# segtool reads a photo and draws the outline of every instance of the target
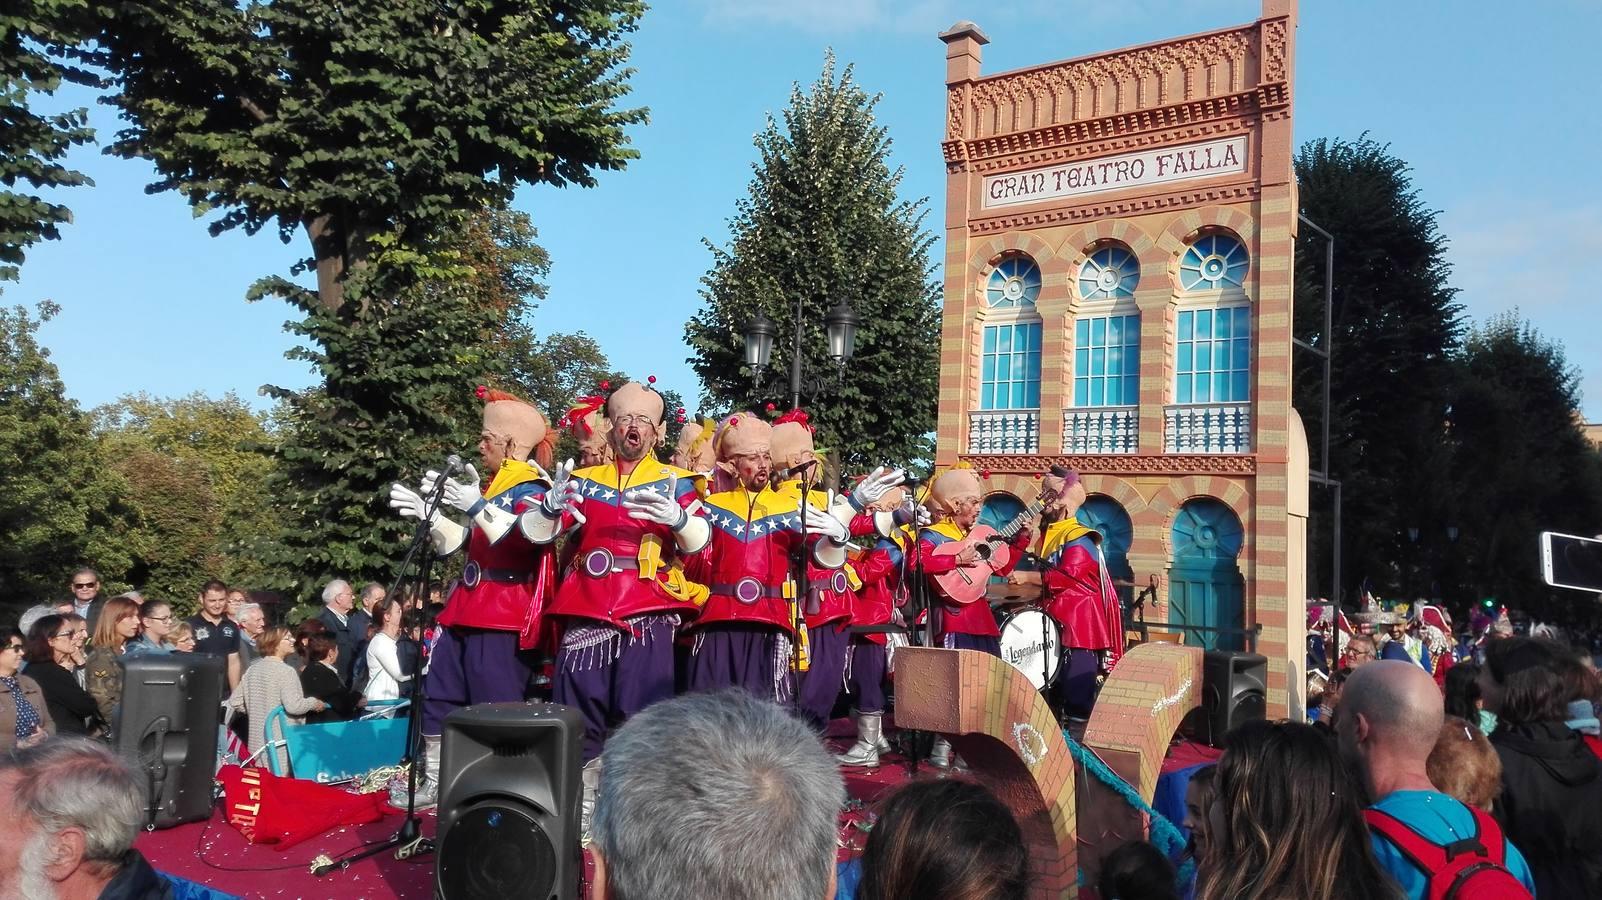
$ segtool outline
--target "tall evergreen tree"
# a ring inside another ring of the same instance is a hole
[[[1575,602],[1594,607],[1594,598],[1549,590],[1541,582],[1537,539],[1542,530],[1590,536],[1602,532],[1602,457],[1579,428],[1579,371],[1569,363],[1561,345],[1542,336],[1515,311],[1492,318],[1471,331],[1456,357],[1450,407],[1451,480],[1455,487],[1449,514],[1460,535],[1456,545],[1445,547],[1434,565],[1467,594],[1493,595],[1511,607],[1524,609],[1539,618],[1571,621]]]
[[[832,52],[817,82],[804,91],[796,84],[781,120],[770,119],[754,140],[759,156],[747,196],[738,201],[725,248],[708,243],[714,265],[703,278],[705,306],[688,321],[684,330],[707,407],[725,410],[760,408],[770,401],[788,407],[788,390],[758,390],[743,362],[742,331],[758,311],[779,325],[769,372],[789,372],[796,304],[801,304],[804,333],[801,348],[804,372],[822,375],[833,371],[825,340],[824,317],[841,300],[849,302],[861,319],[855,351],[842,381],[809,398],[819,443],[837,447],[846,472],[885,462],[907,463],[930,455],[937,396],[939,290],[928,255],[933,239],[923,228],[927,198],[909,202],[898,197],[903,171],[887,166],[892,141],[873,115],[877,101],[856,84],[850,65],[837,75]]]
[[[1343,585],[1353,589],[1369,577],[1377,594],[1424,587],[1408,583],[1407,568],[1416,552],[1407,532],[1438,520],[1448,487],[1442,466],[1451,354],[1462,336],[1461,309],[1448,285],[1449,267],[1435,213],[1424,205],[1411,181],[1408,164],[1365,135],[1354,142],[1321,139],[1304,145],[1295,159],[1302,213],[1335,236],[1330,474],[1343,482]],[[1316,346],[1330,346],[1323,332],[1324,245],[1305,229],[1298,243],[1296,270],[1296,333]],[[1297,354],[1293,402],[1304,418],[1318,467],[1323,383],[1321,363],[1310,354]],[[1309,547],[1310,587],[1327,586],[1332,546],[1328,515],[1316,517]]]

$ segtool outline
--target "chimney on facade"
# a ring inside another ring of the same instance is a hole
[[[972,21],[960,21],[938,36],[947,46],[947,85],[977,80],[980,76],[981,47],[989,42],[988,38]]]

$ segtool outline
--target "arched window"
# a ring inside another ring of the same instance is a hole
[[[1135,289],[1139,281],[1139,265],[1137,259],[1129,250],[1117,245],[1108,245],[1093,252],[1080,267],[1078,280],[1080,296],[1085,300],[1112,300],[1133,298]]]
[[[992,309],[1008,309],[1033,307],[1038,297],[1041,284],[1041,275],[1038,265],[1028,255],[1016,254],[1005,258],[998,263],[987,280],[986,293],[987,306]]]
[[[1233,236],[1222,233],[1208,233],[1198,238],[1187,248],[1180,261],[1179,277],[1181,289],[1188,292],[1236,289],[1243,290],[1249,266],[1248,254],[1243,244]]]

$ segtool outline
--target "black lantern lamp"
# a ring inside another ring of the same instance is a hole
[[[746,328],[743,335],[744,341],[744,361],[754,374],[760,374],[769,364],[777,330],[775,324],[759,311]]]
[[[826,334],[830,355],[837,364],[842,364],[851,358],[854,353],[857,328],[861,319],[843,299],[825,316]]]

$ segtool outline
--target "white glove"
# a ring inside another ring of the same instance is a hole
[[[463,512],[471,514],[474,507],[483,501],[478,473],[473,465],[469,463],[463,467],[465,480],[461,481],[445,476],[434,470],[429,470],[422,479],[420,490],[423,496],[433,496],[443,476],[445,484],[441,499],[442,504],[451,506]]]
[[[643,489],[630,490],[623,495],[623,506],[628,512],[630,518],[669,526],[678,532],[689,518],[675,498],[677,494],[677,475],[670,475],[668,487],[665,493]]]
[[[425,474],[420,486],[420,492],[425,497],[431,495],[437,488],[441,473],[434,470],[429,470]],[[475,492],[479,490],[479,476],[473,464],[469,463],[463,467],[464,476],[468,479],[458,483],[470,488]]]
[[[390,496],[389,505],[403,517],[434,520],[438,518],[439,513],[436,509],[431,516],[425,516],[426,502],[421,494],[400,483],[392,483],[390,490]]]
[[[565,512],[573,516],[581,524],[586,521],[579,509],[582,503],[583,497],[581,486],[570,477],[576,466],[571,458],[557,466],[551,477],[553,481],[542,502],[543,510],[549,518],[558,518]]]
[[[881,498],[893,488],[903,483],[906,475],[902,469],[888,469],[884,466],[879,466],[859,483],[853,490],[851,495],[854,505],[859,509],[864,509]]]
[[[824,535],[837,544],[843,545],[850,540],[848,527],[826,511],[818,509],[810,504],[803,504],[802,508],[804,524],[807,531]],[[832,490],[829,495],[830,506],[833,500]]]
[[[915,503],[909,499],[906,503],[894,510],[893,515],[895,524],[903,526],[913,524],[920,528],[932,524],[932,517],[928,510],[923,506]]]

